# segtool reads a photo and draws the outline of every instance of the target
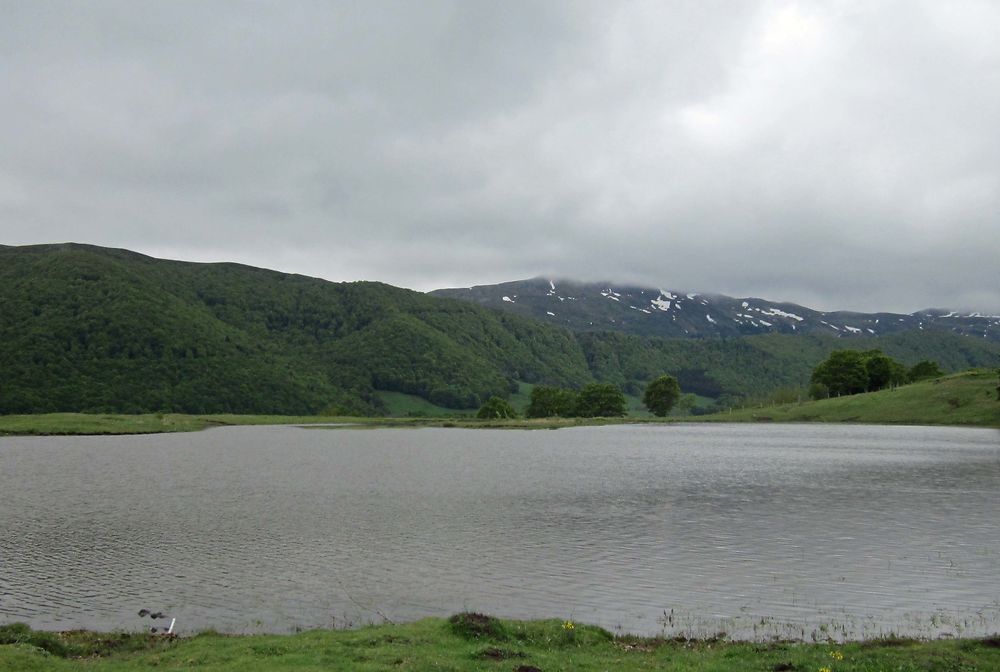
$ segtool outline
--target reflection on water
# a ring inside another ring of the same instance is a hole
[[[45,628],[140,628],[137,610],[148,607],[177,617],[180,630],[272,631],[447,614],[472,609],[513,617],[564,617],[642,633],[708,634],[721,630],[742,637],[859,637],[891,632],[925,635],[994,632],[1000,619],[1000,431],[901,427],[679,425],[602,427],[541,431],[433,429],[309,430],[291,427],[236,427],[182,435],[0,439],[0,621],[21,620]]]

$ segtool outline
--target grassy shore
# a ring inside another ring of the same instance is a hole
[[[816,401],[742,409],[691,419],[699,421],[732,422],[805,422],[938,425],[1000,427],[1000,403],[997,399],[997,374],[995,370],[971,370],[937,379],[915,383],[894,389]]]
[[[895,638],[855,643],[736,643],[719,640],[688,641],[617,636],[597,627],[560,621],[505,621],[473,614],[461,614],[449,619],[426,619],[408,624],[372,626],[354,630],[318,630],[289,635],[255,635],[231,636],[209,633],[180,638],[146,634],[74,632],[64,633],[33,632],[22,626],[0,626],[0,671],[85,670],[98,672],[146,669],[198,669],[206,672],[240,670],[337,670],[344,671],[417,670],[554,672],[562,670],[586,671],[663,669],[679,672],[735,670],[769,672],[785,670],[839,672],[889,670],[905,672],[1000,670],[1000,638],[922,641]]]
[[[148,414],[138,415],[56,413],[48,414],[0,416],[0,436],[33,435],[114,435],[196,431],[212,427],[235,425],[337,425],[345,428],[446,427],[511,429],[554,429],[566,427],[651,422],[651,418],[558,418],[495,420],[480,420],[469,417],[336,417],[314,416],[222,415]]]

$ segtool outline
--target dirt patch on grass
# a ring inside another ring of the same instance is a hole
[[[914,646],[920,643],[917,639],[906,637],[902,637],[894,635],[890,635],[879,639],[867,640],[861,643],[862,648],[897,647],[907,647]]]
[[[524,658],[528,656],[524,652],[513,650],[494,647],[487,647],[476,654],[476,658],[491,660],[502,660]]]
[[[656,650],[666,644],[667,640],[661,637],[649,638],[627,635],[616,637],[614,641],[614,646],[624,651],[649,652]]]

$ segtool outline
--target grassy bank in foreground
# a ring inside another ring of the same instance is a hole
[[[208,633],[188,638],[168,638],[155,635],[76,632],[60,633],[31,632],[22,626],[0,626],[0,671],[73,670],[115,671],[144,669],[253,670],[453,670],[516,670],[530,672],[664,669],[678,671],[821,671],[839,672],[889,670],[904,672],[1000,670],[1000,638],[928,641],[890,639],[848,644],[732,643],[717,640],[687,641],[614,636],[601,628],[558,621],[503,621],[473,614],[463,614],[447,619],[426,619],[409,624],[372,626],[356,630],[315,630],[292,635],[260,635],[230,636]]]
[[[802,422],[941,425],[1000,427],[1000,403],[997,399],[997,371],[980,369],[968,371],[933,380],[910,384],[896,389],[822,400],[758,408],[735,409],[731,412],[690,418],[699,421],[734,422]]]

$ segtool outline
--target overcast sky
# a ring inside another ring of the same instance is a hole
[[[0,244],[80,241],[195,261],[234,261],[337,280],[373,279],[422,290],[550,275],[794,301],[822,309],[914,311],[932,306],[1000,312],[1000,3],[968,1],[748,2],[471,1],[241,2],[0,0]]]

